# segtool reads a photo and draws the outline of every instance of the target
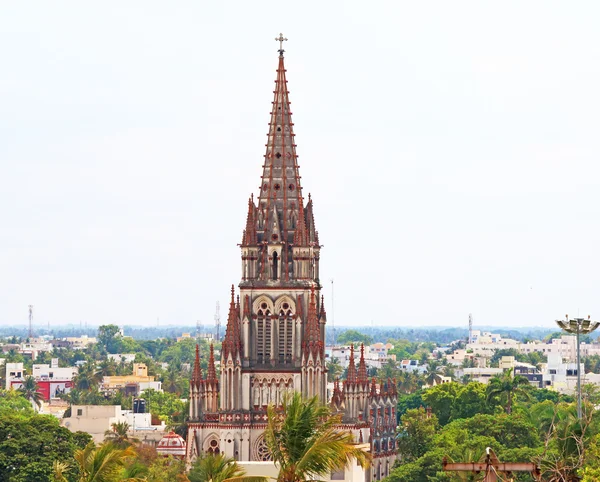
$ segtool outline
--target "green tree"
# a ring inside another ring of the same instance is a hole
[[[108,353],[115,354],[121,352],[121,344],[122,338],[120,329],[117,325],[111,324],[106,325],[102,325],[98,328],[98,332],[97,336],[98,342]]]
[[[129,447],[121,449],[110,443],[104,443],[97,447],[92,441],[83,449],[77,450],[74,455],[80,474],[79,482],[115,482],[123,480],[121,474],[126,465],[127,459],[134,457],[136,453],[133,447]]]
[[[349,329],[351,330],[346,330],[340,333],[336,338],[337,343],[342,345],[349,344],[357,344],[364,343],[365,346],[371,345],[373,342],[373,338],[370,336],[360,332],[357,330]]]
[[[328,406],[319,404],[317,397],[306,400],[296,391],[285,399],[281,409],[269,405],[267,427],[265,431],[265,440],[272,459],[279,468],[278,482],[301,482],[320,477],[348,466],[354,458],[360,466],[369,466],[371,455],[356,447],[352,433],[339,431],[337,427],[341,422],[341,417],[332,415]]]
[[[408,410],[401,418],[401,422],[397,430],[397,440],[398,452],[404,462],[413,462],[425,454],[430,448],[431,443],[439,426],[437,418],[435,415],[428,416],[425,409],[421,408]]]
[[[197,459],[189,473],[187,475],[190,482],[222,482],[229,478],[240,477],[246,474],[244,469],[238,465],[236,461],[232,458],[227,457],[222,454],[207,454]]]
[[[129,437],[129,431],[130,427],[127,422],[116,422],[111,425],[111,430],[107,430],[105,433],[105,442],[110,442],[118,448],[124,449],[134,444],[139,442],[139,440],[135,438]]]
[[[425,405],[431,407],[432,411],[438,418],[440,425],[445,425],[451,420],[452,408],[459,393],[462,387],[459,383],[451,382],[452,383],[441,384],[430,388],[423,392],[422,398]]]
[[[0,482],[37,482],[49,480],[53,472],[53,464],[56,460],[69,464],[74,462],[73,455],[77,447],[76,441],[73,434],[66,428],[60,426],[58,419],[51,416],[35,414],[31,411],[5,414],[0,417]],[[75,472],[68,477],[75,476]]]
[[[471,382],[460,388],[454,401],[452,404],[450,418],[452,420],[467,418],[470,418],[478,414],[489,413],[492,411],[486,401],[486,387],[484,384],[477,382]]]
[[[38,384],[35,379],[31,376],[26,376],[18,390],[23,396],[27,400],[31,402],[32,406],[37,407],[38,411],[40,409],[44,398],[42,394],[39,390]]]
[[[327,378],[328,382],[332,382],[342,374],[344,370],[337,358],[333,358],[327,362]]]
[[[521,396],[527,399],[531,398],[530,394],[532,387],[527,378],[520,375],[513,376],[512,369],[508,369],[502,376],[492,378],[487,387],[487,401],[491,403],[498,398],[504,404],[506,413],[510,414],[512,411],[514,397]]]

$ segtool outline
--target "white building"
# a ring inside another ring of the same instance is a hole
[[[158,442],[163,437],[165,429],[165,423],[161,421],[161,425],[152,425],[150,413],[134,413],[130,410],[123,410],[120,405],[72,405],[70,416],[63,419],[60,423],[73,432],[81,431],[89,433],[97,444],[104,440],[106,431],[111,429],[113,423],[119,423],[126,422],[130,428],[129,432],[132,436],[142,440]]]

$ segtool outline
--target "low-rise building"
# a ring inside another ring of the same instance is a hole
[[[113,360],[117,363],[131,363],[135,361],[135,354],[108,354],[107,357],[109,360]]]
[[[104,440],[106,431],[111,429],[113,423],[119,423],[126,422],[129,426],[129,432],[131,436],[155,445],[164,435],[165,427],[164,421],[159,425],[152,425],[151,413],[134,413],[130,410],[122,410],[121,405],[73,405],[69,416],[62,419],[61,424],[73,432],[82,431],[90,434],[96,443],[100,443]]]
[[[102,383],[102,389],[108,392],[123,391],[125,395],[138,395],[145,390],[149,389],[153,389],[157,391],[162,391],[162,387],[161,382],[155,381],[155,377],[148,375],[147,366],[142,363],[134,363],[132,375],[105,376]]]

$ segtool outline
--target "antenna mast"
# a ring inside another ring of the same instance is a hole
[[[214,317],[216,336],[216,340],[219,341],[220,339],[220,305],[218,300],[216,303],[216,311]]]
[[[336,346],[336,335],[335,326],[334,319],[335,321],[334,312],[334,279],[331,279],[331,303],[332,323],[333,342],[333,346]]]
[[[30,339],[33,337],[33,330],[32,326],[33,318],[33,305],[29,304],[31,305],[28,305],[29,311],[29,328],[28,335]]]
[[[469,335],[468,342],[469,344],[472,343],[472,335],[473,321],[473,317],[471,313],[469,313]]]

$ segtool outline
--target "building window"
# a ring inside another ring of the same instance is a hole
[[[82,414],[83,410],[81,409],[77,409],[77,416],[82,416]]]

